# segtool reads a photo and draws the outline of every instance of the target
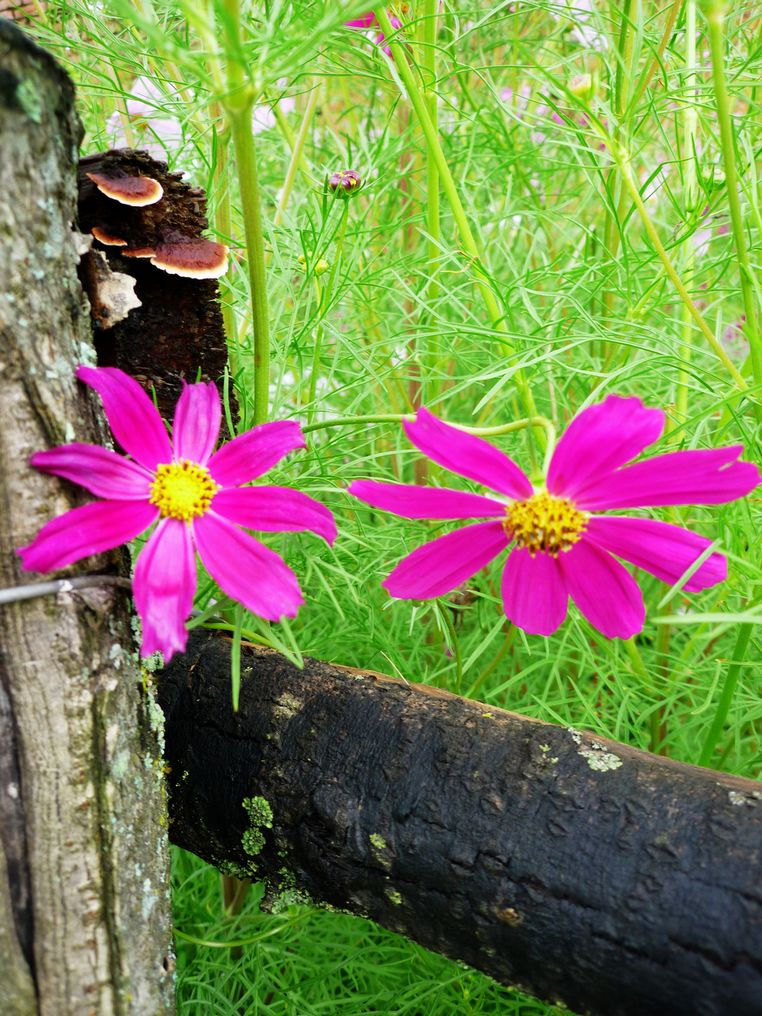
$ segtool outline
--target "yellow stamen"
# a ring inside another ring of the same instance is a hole
[[[162,516],[173,518],[187,522],[207,511],[216,492],[221,488],[212,478],[207,468],[187,460],[162,464],[157,467],[149,501],[158,507]]]
[[[517,546],[527,548],[533,557],[540,551],[557,558],[559,552],[568,550],[579,540],[587,525],[590,514],[578,510],[569,499],[557,497],[542,491],[525,500],[513,503],[506,510],[506,518],[503,525],[508,536],[516,541]]]

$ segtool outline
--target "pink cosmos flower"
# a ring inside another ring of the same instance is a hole
[[[135,603],[142,622],[144,657],[160,649],[166,662],[187,645],[185,622],[192,610],[196,583],[195,553],[222,591],[253,613],[270,620],[295,616],[303,600],[297,578],[278,555],[240,528],[268,531],[312,530],[332,544],[337,532],[331,511],[301,492],[277,486],[243,486],[268,471],[288,452],[306,445],[297,421],[268,422],[243,433],[214,452],[221,423],[220,397],[213,383],[186,384],[175,408],[172,440],[151,400],[136,381],[117,369],[80,366],[76,376],[100,394],[113,435],[130,458],[98,446],[75,443],[34,454],[29,462],[36,468],[71,480],[103,499],[74,509],[48,522],[31,544],[19,550],[25,570],[50,572],[128,542],[158,521],[136,562],[133,585]]]
[[[374,27],[379,27],[374,11],[370,11],[359,18],[345,22],[345,26],[364,30],[368,30]],[[402,22],[389,11],[389,17],[390,23],[394,30],[397,31],[402,28]],[[382,46],[385,40],[385,36],[383,32],[379,30],[375,41],[377,45]],[[382,48],[387,56],[391,56],[391,48],[387,46]]]
[[[403,424],[409,440],[437,464],[499,492],[499,498],[454,490],[369,481],[353,482],[348,492],[371,505],[408,518],[448,520],[487,518],[425,543],[402,560],[382,584],[392,596],[405,599],[425,599],[448,594],[510,547],[502,578],[502,595],[506,617],[514,624],[532,634],[551,635],[566,618],[569,596],[594,627],[608,637],[628,638],[642,630],[645,614],[643,599],[636,582],[615,555],[673,585],[711,544],[710,540],[678,526],[647,518],[602,515],[603,511],[663,505],[724,503],[748,494],[761,479],[756,465],[738,461],[743,446],[672,452],[632,464],[631,460],[662,434],[665,418],[662,410],[646,408],[639,399],[614,396],[577,414],[554,450],[543,490],[535,490],[526,475],[508,456],[484,440],[446,424],[422,408],[413,422]],[[728,565],[722,555],[712,552],[684,584],[685,591],[699,591],[725,579]]]

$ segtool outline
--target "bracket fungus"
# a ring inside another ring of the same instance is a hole
[[[98,173],[88,172],[86,175],[103,195],[122,204],[134,207],[143,207],[154,204],[162,199],[164,192],[160,183],[153,178],[141,175],[134,176],[126,173]]]
[[[151,261],[154,266],[170,273],[188,278],[205,279],[217,279],[228,270],[228,249],[224,245],[204,239],[191,239],[177,236],[158,244]]]
[[[142,151],[116,149],[86,156],[79,162],[79,229],[94,236],[112,271],[135,279],[134,294],[141,304],[115,324],[94,313],[96,351],[100,365],[118,367],[155,391],[160,409],[170,415],[181,390],[181,378],[218,379],[224,372],[227,356],[216,280],[227,271],[229,260],[227,247],[206,237],[205,192],[184,181],[180,175]],[[126,180],[155,182],[152,192],[161,193],[152,203],[126,203],[113,197],[114,182],[123,189],[145,185],[127,184]],[[100,303],[99,293],[89,293],[94,271],[84,265],[80,273],[93,307]]]
[[[91,230],[91,234],[97,241],[106,246],[127,247],[127,241],[120,237],[112,235],[102,228],[95,225]]]

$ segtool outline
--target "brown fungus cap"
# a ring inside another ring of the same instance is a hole
[[[171,274],[198,279],[216,279],[226,273],[228,265],[228,248],[224,245],[203,239],[178,238],[158,244],[151,260],[153,265]]]
[[[127,246],[127,241],[119,237],[110,234],[104,229],[95,225],[91,230],[92,236],[103,245],[125,247]]]
[[[144,176],[132,176],[125,174],[115,174],[95,173],[87,172],[87,176],[105,196],[123,204],[135,207],[143,207],[157,202],[163,197],[163,188],[159,182],[150,177]]]
[[[150,247],[141,247],[137,248],[132,248],[126,249],[120,252],[122,256],[130,258],[153,258],[156,252],[154,248]]]

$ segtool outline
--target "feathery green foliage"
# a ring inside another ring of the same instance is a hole
[[[245,615],[238,626],[300,658],[300,653],[419,680],[546,720],[583,727],[632,744],[755,778],[759,774],[762,709],[759,694],[762,541],[758,495],[726,506],[661,510],[655,515],[709,535],[729,558],[728,582],[689,596],[640,574],[649,613],[644,632],[629,644],[603,639],[575,611],[551,639],[527,635],[509,625],[501,612],[497,563],[469,584],[467,596],[423,604],[390,600],[378,583],[402,556],[437,531],[437,525],[380,514],[345,495],[351,479],[422,480],[424,468],[396,422],[342,423],[347,417],[405,414],[421,403],[452,422],[490,427],[527,415],[527,399],[560,430],[578,410],[610,393],[633,394],[668,411],[669,430],[652,452],[743,442],[747,458],[759,460],[761,379],[747,348],[759,350],[760,187],[754,164],[760,148],[762,21],[758,6],[744,0],[729,3],[712,53],[724,56],[723,76],[712,72],[707,22],[723,4],[676,0],[659,5],[617,2],[411,2],[391,62],[367,35],[342,26],[368,8],[319,0],[243,2],[224,0],[68,0],[52,5],[32,29],[75,78],[88,153],[118,144],[150,145],[207,192],[216,235],[242,256],[246,231],[228,122],[242,102],[276,114],[255,139],[269,314],[269,415],[311,423],[309,451],[287,458],[270,481],[299,486],[335,511],[341,536],[331,551],[302,534],[267,539],[298,572],[308,603],[285,631]],[[174,857],[180,1013],[387,1014],[550,1014],[554,1011],[357,919],[294,906],[275,916],[258,913],[256,893],[234,921],[220,912],[216,874],[186,854]],[[239,266],[223,280],[233,379],[245,430],[258,417],[249,275]],[[494,440],[528,470],[543,461],[537,431],[523,430]],[[346,202],[325,187],[331,172],[352,166],[365,185]],[[428,119],[428,136],[399,76],[405,52]],[[154,96],[138,116],[131,95],[147,81]],[[246,942],[241,960],[221,945]],[[452,482],[429,464],[429,482]]]

